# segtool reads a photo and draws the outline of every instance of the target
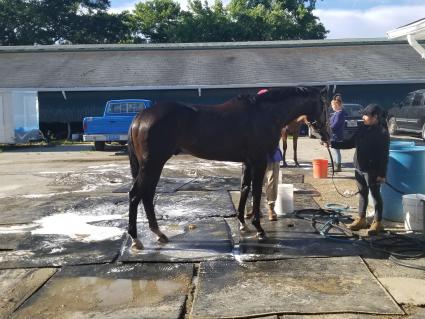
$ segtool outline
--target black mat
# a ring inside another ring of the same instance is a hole
[[[235,211],[231,201],[231,197],[227,191],[204,191],[206,192],[185,191],[187,192],[179,191],[178,192],[165,194],[159,194],[155,203],[155,208],[158,218],[166,219],[189,220],[193,220],[199,218],[223,216],[221,217],[235,216]]]
[[[123,237],[113,240],[106,240],[94,242],[86,242],[74,240],[67,236],[59,235],[32,235],[28,233],[19,238],[19,242],[13,250],[0,251],[0,269],[13,268],[44,267],[69,265],[92,264],[111,262],[118,256],[122,242],[125,237],[123,229]]]
[[[288,184],[303,183],[304,183],[304,175],[302,174],[294,174],[296,173],[291,174],[285,173],[281,173],[281,179],[282,183]]]
[[[106,265],[70,267],[64,268],[53,277],[16,312],[14,318],[134,318],[181,318],[185,310],[185,302],[190,290],[194,267],[190,264],[138,264],[121,266],[113,265]]]
[[[267,238],[264,242],[259,242],[256,237],[255,229],[248,220],[249,232],[240,234],[240,241],[239,250],[235,252],[239,255],[239,259],[247,261],[250,260],[266,260],[282,258],[309,257],[353,256],[359,255],[363,250],[357,246],[344,241],[329,240],[316,233],[312,227],[310,221],[295,218],[285,217],[281,217],[275,222],[270,222],[264,218],[262,220],[262,225],[267,234]],[[333,234],[338,235],[338,233]]]
[[[189,183],[195,179],[193,178],[179,178],[165,177],[161,177],[159,181],[156,189],[156,193],[170,193],[174,192],[178,190],[183,186]],[[128,193],[132,185],[131,181],[130,183],[125,184],[120,186],[112,191],[114,193]]]
[[[212,191],[239,190],[241,181],[240,178],[234,177],[223,177],[211,176],[207,177],[205,176],[203,177],[199,177],[184,185],[178,190],[185,191]]]
[[[355,313],[390,314],[402,315],[403,312],[369,272],[367,268],[359,257],[343,257],[339,258],[315,258],[293,259],[265,262],[245,263],[241,264],[233,261],[216,261],[201,263],[199,271],[199,279],[190,318],[232,318],[278,314],[305,314],[354,312]]]
[[[155,236],[149,230],[147,224],[143,223],[138,223],[138,235],[144,246],[143,250],[137,250],[131,249],[131,239],[128,237],[119,260],[123,262],[133,262],[172,261],[174,262],[185,261],[195,262],[214,259],[233,259],[232,251],[233,249],[229,228],[222,218],[210,218],[203,220],[199,220],[195,222],[183,222],[173,223],[170,221],[160,223],[160,228],[169,238],[171,242],[164,244],[158,243]]]

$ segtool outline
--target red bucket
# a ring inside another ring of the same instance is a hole
[[[326,159],[314,159],[313,162],[313,178],[327,178],[328,176],[328,160]]]

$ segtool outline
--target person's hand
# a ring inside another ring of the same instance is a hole
[[[383,184],[386,182],[386,178],[384,177],[378,176],[376,180],[378,182],[376,183]]]
[[[328,141],[322,141],[321,144],[327,148],[331,147],[330,146]]]

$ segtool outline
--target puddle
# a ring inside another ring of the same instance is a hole
[[[104,265],[69,267],[65,267],[53,277],[15,313],[15,318],[147,318],[180,318],[182,309],[191,285],[193,266],[178,264],[171,265],[155,264],[143,265],[139,264],[118,266]]]
[[[170,296],[177,294],[184,294],[189,284],[188,279],[183,277],[172,280],[146,280],[116,279],[93,277],[80,277],[78,278],[60,278],[54,280],[37,300],[21,311],[18,317],[34,316],[41,315],[47,318],[58,316],[63,318],[90,317],[91,313],[100,317],[100,313],[110,313],[116,311],[127,311],[143,307],[154,307],[163,302]]]

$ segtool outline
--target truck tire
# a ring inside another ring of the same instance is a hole
[[[396,135],[397,133],[397,125],[395,117],[391,117],[388,121],[388,130],[391,136],[392,135]]]
[[[104,151],[105,149],[105,142],[103,141],[95,141],[94,144],[95,151]]]

